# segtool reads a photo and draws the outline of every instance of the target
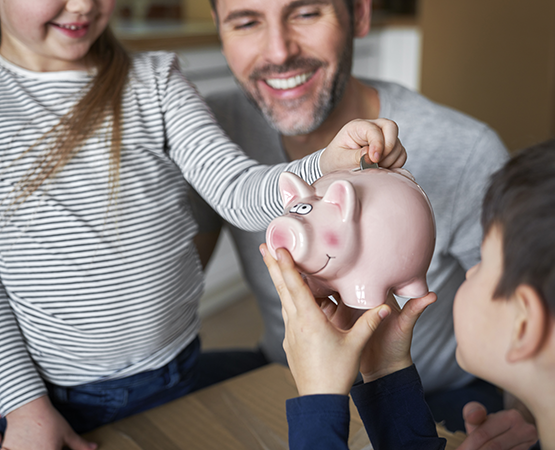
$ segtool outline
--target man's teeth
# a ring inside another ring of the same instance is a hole
[[[309,73],[306,73],[285,79],[278,78],[274,79],[265,79],[266,83],[273,88],[282,90],[294,88],[304,83],[312,76],[313,72]]]
[[[59,24],[58,26],[65,29],[71,30],[73,31],[78,30],[83,28],[83,26],[69,25]]]

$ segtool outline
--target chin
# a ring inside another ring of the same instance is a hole
[[[312,124],[301,124],[297,123],[290,125],[285,125],[277,123],[274,123],[273,127],[281,134],[285,136],[296,136],[308,134],[315,130],[317,127]]]
[[[281,134],[285,136],[295,136],[308,134],[318,129],[325,119],[326,115],[322,114],[322,112],[313,108],[305,111],[296,109],[293,115],[286,108],[283,114],[276,114],[270,109],[261,109],[268,122]]]

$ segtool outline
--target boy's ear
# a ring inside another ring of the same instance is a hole
[[[511,344],[507,353],[507,361],[511,363],[525,360],[535,356],[541,349],[547,335],[548,327],[548,313],[540,295],[532,286],[522,284],[518,286],[515,291],[511,300],[515,302],[515,315],[513,333]]]

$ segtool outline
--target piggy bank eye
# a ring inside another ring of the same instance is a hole
[[[292,207],[289,211],[291,213],[295,213],[301,215],[305,215],[311,212],[312,210],[312,205],[304,203],[300,203]]]

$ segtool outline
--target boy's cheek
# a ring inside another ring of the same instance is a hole
[[[456,352],[456,360],[458,364],[463,370],[468,371],[463,357],[461,349],[459,345],[457,345]]]

